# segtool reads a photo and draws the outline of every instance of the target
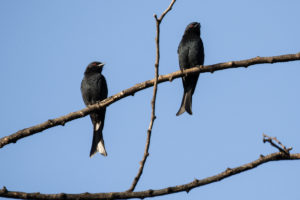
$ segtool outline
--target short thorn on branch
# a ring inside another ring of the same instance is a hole
[[[264,158],[264,155],[262,154],[260,154],[260,158]]]
[[[6,193],[7,193],[8,190],[7,189],[4,185],[3,188],[2,187],[1,192]]]
[[[232,169],[228,167],[225,171],[228,172],[232,171]]]
[[[279,151],[288,155],[289,155],[291,150],[292,150],[292,147],[286,148],[286,146],[285,146],[275,137],[271,137],[265,134],[263,134],[263,140],[264,144],[266,142],[270,143],[273,147],[277,148]]]

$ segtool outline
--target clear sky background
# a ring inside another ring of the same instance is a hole
[[[142,1],[138,0],[118,1],[92,0],[88,1],[68,0],[39,1],[1,0],[0,5],[0,87],[1,93],[0,138],[19,130],[86,107],[81,99],[80,84],[86,66],[92,61],[101,61],[106,63],[103,73],[108,81],[109,95],[113,95],[138,83],[153,78],[155,57],[155,26],[154,13],[160,14],[168,7],[170,0]],[[300,62],[258,65],[247,68],[225,70],[213,73],[201,74],[193,99],[193,115],[184,114],[176,118],[181,101],[183,90],[180,79],[158,85],[157,118],[154,125],[149,156],[142,177],[135,190],[158,189],[185,183],[217,174],[229,167],[236,167],[256,159],[261,155],[278,151],[262,141],[262,133],[275,136],[286,145],[294,147],[293,153],[300,153],[300,78]],[[48,193],[68,193],[125,191],[129,188],[138,170],[143,154],[151,108],[150,104],[153,87],[114,103],[107,108],[104,135],[108,158],[98,154],[89,159],[89,154],[92,138],[92,125],[89,117],[74,120],[63,127],[56,127],[6,146],[0,150],[0,187],[6,186],[8,190]],[[218,1],[214,0],[178,0],[161,25],[161,55],[160,74],[166,74],[178,70],[177,47],[187,24],[193,21],[201,22],[201,34],[205,49],[205,64],[210,64],[251,58],[257,56],[272,56],[300,52],[299,1],[239,0]],[[267,163],[255,169],[206,186],[194,189],[188,194],[184,192],[155,198],[175,200],[256,199],[299,199],[300,161],[281,161]]]

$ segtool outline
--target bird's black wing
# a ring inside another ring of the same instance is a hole
[[[105,78],[102,74],[101,77],[99,81],[97,83],[99,89],[100,87],[100,101],[101,101],[107,98],[108,94],[108,92],[107,83]]]
[[[81,92],[83,100],[85,104],[85,105],[89,105],[91,102],[91,94],[90,96],[89,91],[90,85],[89,87],[88,82],[86,78],[87,77],[84,77],[81,83]]]
[[[202,38],[196,38],[189,43],[189,47],[190,51],[188,53],[188,58],[190,66],[190,67],[194,67],[198,65],[203,65],[204,61],[204,50],[203,43],[201,39]]]
[[[99,102],[107,98],[108,93],[107,84],[104,76],[102,75],[99,77],[98,77],[95,85],[97,89],[95,95],[93,96],[97,98],[93,99],[94,100],[96,101],[94,102]],[[103,109],[98,110],[90,115],[92,119],[93,122],[101,122],[101,131],[104,125],[104,122],[106,110],[106,108],[101,108]]]

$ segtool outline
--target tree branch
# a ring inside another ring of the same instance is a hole
[[[263,134],[263,143],[267,142],[271,144],[270,145],[276,148],[281,152],[287,154],[289,154],[292,149],[292,147],[287,148],[275,137],[271,137],[265,134]],[[273,142],[273,140],[280,145],[281,146],[279,146]]]
[[[89,106],[81,110],[74,112],[68,114],[57,118],[48,120],[40,124],[27,128],[21,130],[15,133],[0,139],[0,148],[10,143],[14,143],[18,140],[23,138],[43,131],[49,128],[64,124],[75,119],[81,118],[102,107],[106,107],[115,102],[130,95],[134,95],[138,91],[148,88],[154,85],[155,80],[153,79],[137,84],[132,87],[122,91],[98,103]],[[258,64],[285,62],[300,60],[300,52],[295,54],[287,54],[278,56],[268,57],[257,57],[245,60],[237,61],[233,61],[229,62],[203,66],[197,66],[186,70],[180,71],[180,70],[169,74],[158,76],[158,84],[163,82],[170,81],[177,78],[181,77],[187,74],[213,72],[232,68],[247,67]]]
[[[153,96],[151,102],[152,109],[151,114],[151,118],[149,126],[147,132],[147,137],[144,154],[142,159],[140,162],[140,166],[137,174],[133,181],[131,187],[126,191],[130,192],[134,191],[135,188],[143,172],[144,166],[149,155],[149,150],[151,138],[152,129],[154,122],[156,118],[155,111],[156,100],[157,92],[157,85],[159,73],[160,50],[159,40],[160,38],[160,24],[162,21],[164,17],[172,8],[172,7],[176,0],[172,0],[172,1],[169,6],[158,19],[156,14],[154,14],[154,17],[156,21],[156,36],[155,40],[156,44],[156,50],[155,71],[155,76],[154,81]]]
[[[248,170],[252,169],[258,166],[271,161],[290,160],[300,160],[300,153],[292,154],[287,155],[286,153],[278,152],[263,156],[258,159],[254,161],[235,168],[228,168],[224,171],[216,175],[209,177],[200,180],[196,179],[193,181],[186,184],[171,187],[155,190],[148,190],[136,192],[123,192],[101,193],[92,193],[70,194],[61,193],[59,194],[49,194],[33,193],[29,193],[14,191],[9,191],[4,187],[0,191],[0,197],[5,197],[9,198],[22,199],[51,200],[75,200],[79,199],[90,200],[96,199],[103,200],[124,199],[141,198],[160,196],[174,193],[183,192],[183,191],[188,192],[192,189],[198,187],[213,183]]]

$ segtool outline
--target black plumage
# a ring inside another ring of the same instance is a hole
[[[192,22],[186,27],[185,31],[178,48],[178,54],[180,69],[182,70],[194,67],[198,65],[203,65],[204,61],[204,50],[203,43],[200,37],[200,23],[196,22]],[[197,74],[193,74],[187,75],[182,77],[184,92],[180,108],[176,115],[178,116],[186,111],[188,113],[192,116],[192,96],[194,93],[198,79],[200,73],[195,73]]]
[[[104,76],[101,74],[104,64],[100,62],[91,62],[87,67],[84,73],[84,77],[81,83],[81,89],[82,97],[84,102],[86,106],[93,104],[106,98],[108,94],[107,84]],[[106,110],[106,107],[96,111],[90,114],[90,116],[93,126],[93,139],[91,148],[90,153],[90,158],[97,152],[101,153],[102,155],[107,156],[107,154],[104,143],[102,131],[103,130]]]

